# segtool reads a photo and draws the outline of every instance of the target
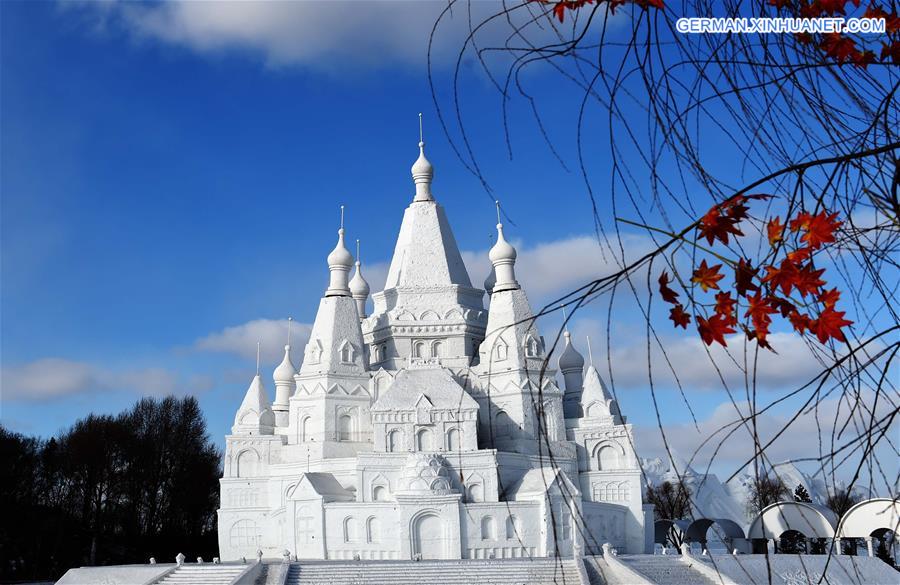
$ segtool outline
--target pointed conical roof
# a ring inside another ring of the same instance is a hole
[[[606,414],[618,418],[620,414],[616,401],[608,390],[597,369],[591,363],[586,370],[581,401],[584,408],[585,415],[587,416],[592,403],[598,402],[605,405]]]
[[[275,420],[270,401],[260,376],[258,372],[254,377],[236,414],[232,431],[236,434],[272,434]]]
[[[441,287],[454,285],[472,287],[470,279],[445,213],[442,207],[432,200],[413,202],[405,211],[384,289],[407,287]]]

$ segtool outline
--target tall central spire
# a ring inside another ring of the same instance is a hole
[[[419,156],[412,167],[412,176],[416,186],[416,195],[411,205],[406,209],[384,290],[407,287],[444,287],[455,285],[471,288],[471,282],[454,237],[443,209],[434,199],[431,192],[431,181],[433,177],[433,167],[425,156],[421,130],[421,113],[420,126]]]

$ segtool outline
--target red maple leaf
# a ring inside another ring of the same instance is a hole
[[[721,317],[730,325],[733,325],[737,324],[737,319],[735,315],[736,299],[732,299],[730,292],[723,291],[715,295],[716,302],[715,309],[715,314]]]
[[[796,311],[794,304],[785,299],[783,299],[774,295],[770,295],[767,300],[770,305],[781,313],[781,316],[786,318],[792,312]]]
[[[837,311],[833,308],[827,308],[822,311],[817,319],[812,321],[809,327],[810,331],[816,335],[820,343],[826,343],[830,337],[842,342],[846,340],[841,328],[854,323],[843,318],[846,312]]]
[[[787,259],[795,263],[800,263],[806,261],[811,256],[812,252],[811,248],[807,247],[803,247],[792,251],[787,254]]]
[[[736,225],[738,220],[722,214],[722,210],[720,206],[716,205],[707,212],[701,219],[698,228],[699,237],[706,238],[709,244],[713,244],[715,240],[719,240],[726,244],[729,242],[729,234],[740,236],[744,235]]]
[[[763,298],[758,291],[754,296],[748,298],[748,308],[745,317],[749,317],[756,331],[757,340],[765,340],[769,332],[769,327],[772,321],[770,315],[777,312],[769,303],[768,299]]]
[[[803,334],[805,330],[809,329],[811,324],[811,320],[809,316],[798,312],[795,310],[788,315],[788,317],[793,327],[798,333]]]
[[[770,283],[773,288],[780,287],[784,295],[789,295],[796,282],[799,273],[797,265],[789,259],[784,259],[781,263],[780,267],[770,266],[766,266],[767,274],[762,281],[765,283]]]
[[[735,287],[736,293],[740,296],[746,296],[748,291],[758,291],[759,288],[753,281],[757,273],[757,269],[753,269],[748,260],[741,258],[735,268]]]
[[[698,331],[702,339],[708,346],[714,342],[718,342],[723,346],[728,347],[724,337],[725,334],[735,333],[735,330],[729,325],[719,316],[714,316],[707,320],[698,316],[696,318],[698,325]]]
[[[827,211],[823,211],[811,218],[805,228],[806,232],[801,238],[802,241],[806,242],[811,249],[816,249],[827,243],[835,242],[834,231],[844,223],[836,220],[838,213],[828,214]]]
[[[860,50],[857,48],[856,41],[839,33],[825,33],[819,47],[827,56],[832,58],[839,63],[844,62],[853,62],[860,58],[861,54]]]
[[[719,289],[718,281],[725,277],[718,272],[722,265],[718,264],[711,267],[708,266],[704,258],[698,268],[694,270],[691,282],[698,284],[705,293],[710,289]]]
[[[819,287],[826,283],[819,277],[824,273],[825,269],[813,270],[812,265],[807,263],[797,271],[793,283],[802,296],[809,294],[817,295],[819,291]]]
[[[777,216],[767,223],[767,234],[770,245],[773,246],[782,240],[785,227],[781,222],[781,218]]]
[[[802,229],[806,229],[808,225],[812,218],[812,215],[807,212],[800,212],[794,219],[789,222],[789,228],[792,232],[796,232]]]
[[[822,303],[825,308],[834,308],[836,304],[840,297],[841,292],[834,288],[829,291],[824,291],[819,295],[818,300]]]
[[[687,328],[691,321],[691,315],[685,312],[683,306],[678,304],[670,310],[670,318],[676,326],[679,326],[685,329]]]
[[[891,60],[889,61],[896,65],[900,65],[900,41],[894,41],[889,44],[887,43],[882,43],[882,48],[880,52],[880,59],[884,61]]]
[[[673,290],[668,286],[669,281],[669,276],[666,271],[663,271],[658,280],[660,293],[664,301],[674,304],[678,303],[677,296],[678,298],[678,293]]]

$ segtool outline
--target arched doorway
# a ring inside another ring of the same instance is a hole
[[[440,559],[445,558],[444,547],[443,521],[435,513],[425,513],[414,519],[412,530],[412,549],[413,559],[418,556],[422,559]]]

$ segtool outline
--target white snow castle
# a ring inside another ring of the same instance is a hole
[[[652,510],[642,504],[641,476],[631,430],[597,372],[575,349],[567,332],[558,364],[562,385],[547,362],[547,351],[515,272],[516,250],[505,240],[502,224],[497,224],[497,240],[489,255],[494,269],[482,289],[472,285],[444,211],[431,193],[433,170],[420,141],[420,154],[412,168],[416,196],[405,211],[384,290],[373,294],[374,314],[365,314],[370,291],[359,266],[345,246],[344,228],[339,229],[337,245],[327,258],[330,274],[298,372],[288,345],[282,363],[274,370],[274,402],[259,374],[253,379],[227,437],[218,524],[221,559],[293,556],[303,559],[466,559],[595,555],[606,541],[624,553],[647,553],[652,547]]]

